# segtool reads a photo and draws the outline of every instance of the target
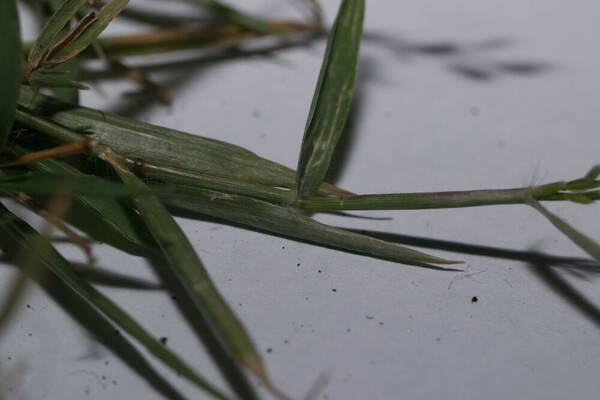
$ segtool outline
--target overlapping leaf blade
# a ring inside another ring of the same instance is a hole
[[[330,33],[325,54],[306,125],[297,168],[296,185],[297,195],[302,196],[314,194],[323,181],[328,169],[337,143],[342,133],[348,114],[357,70],[359,47],[361,38],[365,4],[364,0],[344,0],[341,5],[334,25]]]
[[[94,42],[99,35],[108,25],[122,10],[128,4],[129,0],[109,0],[97,14],[96,18],[76,37],[68,42],[61,48],[51,54],[51,58],[47,62],[54,63],[61,63],[73,57],[78,54]]]
[[[35,69],[46,55],[57,42],[64,28],[76,14],[89,0],[65,0],[54,12],[47,21],[30,50],[27,59],[27,66],[28,74]],[[54,8],[55,4],[51,4],[51,7]]]
[[[460,262],[447,260],[432,256],[407,248],[376,239],[323,224],[308,217],[301,212],[289,207],[276,205],[253,198],[223,193],[191,187],[177,186],[170,193],[166,193],[161,197],[165,203],[180,208],[196,212],[239,224],[286,236],[377,258],[413,265],[432,268],[434,264],[455,264]]]
[[[90,303],[137,340],[148,349],[148,351],[172,369],[215,397],[221,399],[226,399],[225,395],[192,370],[189,366],[157,340],[147,333],[145,329],[113,302],[95,289],[77,273],[71,264],[67,261],[42,237],[24,222],[7,210],[4,206],[0,205],[0,212],[6,221],[0,225],[0,230],[10,237],[21,246],[38,255],[41,261],[57,276],[63,281],[86,302]],[[35,249],[27,247],[33,243],[38,243]]]

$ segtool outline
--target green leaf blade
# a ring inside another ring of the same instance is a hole
[[[89,0],[65,0],[56,10],[47,21],[38,37],[30,49],[27,60],[27,75],[36,68],[58,39],[59,34],[63,31],[63,29],[75,15],[79,9],[86,4]]]
[[[125,7],[130,0],[111,0],[104,5],[97,15],[97,18],[76,37],[52,55],[52,59],[47,61],[50,63],[61,63],[75,56],[92,44],[100,34],[109,24]]]
[[[279,32],[267,23],[255,17],[242,12],[217,0],[187,0],[190,2],[197,4],[210,10],[214,14],[220,16],[225,19],[229,20],[249,29],[266,33],[272,33]]]
[[[37,254],[46,267],[84,300],[95,307],[108,317],[125,331],[138,340],[152,354],[165,364],[216,398],[221,399],[228,398],[198,374],[176,355],[158,341],[116,304],[99,292],[80,276],[73,266],[59,254],[49,242],[18,217],[7,210],[4,206],[0,204],[0,213],[5,223],[0,224],[0,230],[6,235],[30,253]],[[36,247],[27,247],[34,243]]]
[[[349,110],[356,76],[365,5],[364,0],[344,0],[341,5],[334,25],[330,34],[316,89],[313,98],[305,130],[298,163],[296,181],[296,189],[299,196],[313,195],[323,181],[328,169],[332,156],[345,124]]]
[[[169,193],[164,194],[161,198],[168,205],[214,217],[265,231],[314,243],[380,259],[429,268],[440,269],[431,264],[456,264],[461,262],[447,260],[387,242],[320,223],[308,217],[298,210],[285,206],[280,206],[244,196],[240,196],[185,186],[177,186]]]
[[[537,201],[534,199],[530,199],[530,204],[543,215],[559,230],[569,238],[574,243],[600,263],[600,244],[599,244],[584,234],[580,232],[565,221],[548,210]]]
[[[130,197],[141,194],[151,192],[147,189],[141,188],[133,188],[119,183],[109,182],[97,177],[88,175],[77,175],[59,174],[39,172],[32,172],[19,175],[0,177],[0,192],[9,193],[23,192],[29,194],[41,194],[76,193],[92,196],[111,197]]]

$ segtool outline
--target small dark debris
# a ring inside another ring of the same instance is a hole
[[[32,333],[29,333],[28,336],[31,337],[32,335]]]
[[[318,270],[318,273],[322,273],[322,270]]]
[[[280,247],[283,249],[285,249],[285,246]]]
[[[168,341],[167,337],[162,337],[158,340],[164,345],[168,344],[167,343],[167,339]]]
[[[473,298],[472,296],[471,302],[474,303],[478,302],[478,299],[475,295]]]
[[[436,339],[436,342],[440,342],[441,340],[440,336],[439,338],[438,336]]]
[[[377,324],[382,325],[384,325],[384,323],[385,322],[381,321]]]
[[[12,360],[12,357],[10,356],[8,356],[8,360]]]
[[[272,353],[273,349],[272,351],[272,348],[267,348],[266,352],[268,353]]]
[[[286,339],[285,338],[283,342],[285,343],[283,344],[287,344],[290,342]]]
[[[308,301],[309,299],[309,297],[305,297],[305,300]]]
[[[299,263],[298,262],[296,266],[299,267],[302,265]]]
[[[107,359],[104,363],[104,365],[108,366],[109,365],[109,361]]]
[[[27,304],[26,307],[30,309],[31,308],[30,304]]]
[[[332,292],[337,292],[337,289],[334,288],[333,290],[332,288]]]
[[[371,320],[375,319],[374,318],[374,316],[367,315],[366,318],[366,319]]]

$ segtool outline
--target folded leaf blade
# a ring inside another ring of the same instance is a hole
[[[299,196],[313,195],[323,181],[326,174],[337,143],[342,133],[349,111],[356,75],[365,4],[364,0],[344,0],[341,5],[335,22],[330,34],[316,89],[313,98],[305,130],[298,163],[296,181],[296,189]]]

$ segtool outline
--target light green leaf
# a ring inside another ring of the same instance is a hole
[[[552,213],[542,206],[539,202],[532,198],[529,203],[543,215],[559,230],[563,233],[574,243],[600,263],[600,244],[599,244],[593,240],[577,230],[561,218]],[[595,174],[592,180],[596,178],[598,174]]]
[[[321,69],[306,125],[297,168],[296,185],[297,195],[302,196],[314,194],[322,182],[326,174],[337,143],[342,133],[350,107],[356,74],[358,61],[359,47],[361,38],[365,4],[364,0],[343,0],[329,38]]]
[[[4,148],[9,132],[12,127],[19,89],[21,61],[22,60],[20,34],[19,31],[19,20],[17,15],[16,0],[1,0],[0,3],[0,151]]]

